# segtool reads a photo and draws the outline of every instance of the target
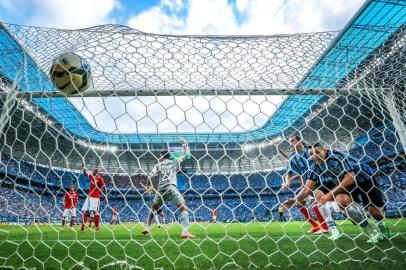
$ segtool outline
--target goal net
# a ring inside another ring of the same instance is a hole
[[[280,267],[334,264],[351,265],[369,262],[404,263],[406,244],[406,212],[405,107],[405,46],[404,27],[400,23],[388,25],[353,25],[342,31],[270,36],[177,36],[148,34],[123,26],[109,25],[77,30],[65,30],[6,24],[0,24],[0,153],[0,265],[4,267],[50,269],[142,268],[149,269],[223,269]],[[66,96],[52,85],[49,75],[51,64],[59,54],[72,52],[88,60],[92,71],[93,86],[79,96]],[[162,173],[150,175],[162,151],[169,151],[171,161],[186,153],[185,159],[176,167],[176,182],[168,194],[162,194]],[[98,207],[89,211],[80,211],[89,199],[90,179],[82,173],[82,163],[90,171],[99,168],[107,190],[107,201],[102,194]],[[69,229],[73,211],[66,212],[63,201],[72,186],[78,192],[76,218]],[[84,233],[80,232],[84,214],[89,214]],[[158,200],[154,196],[163,197],[161,208],[151,208]],[[195,238],[183,239],[186,227]],[[301,200],[305,190],[314,197]],[[145,235],[140,234],[146,227],[152,229]],[[313,189],[303,188],[310,183],[316,184]],[[97,233],[97,215],[102,219]],[[187,143],[183,149],[180,142],[183,138]],[[335,240],[333,229],[340,234]]]

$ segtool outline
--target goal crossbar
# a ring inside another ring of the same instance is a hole
[[[107,90],[99,91],[93,90],[74,95],[72,94],[68,95],[60,91],[38,91],[26,92],[20,91],[14,96],[17,98],[29,99],[34,98],[47,98],[70,97],[114,97],[147,96],[191,96],[204,95],[208,96],[217,95],[233,95],[237,96],[252,95],[323,95],[327,96],[338,95],[359,95],[364,94],[369,91],[386,93],[389,89],[383,88],[339,88],[337,89],[281,89],[241,90],[223,90],[225,89],[217,90],[218,89],[210,90],[151,90],[152,89],[144,90]],[[9,91],[2,91],[0,94],[0,98],[4,99],[7,95]]]

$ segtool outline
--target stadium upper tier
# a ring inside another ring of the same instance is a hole
[[[48,77],[48,73],[52,60],[62,52],[75,52],[88,60],[93,70],[94,90],[101,92],[106,91],[130,91],[135,95],[142,92],[175,94],[180,91],[186,94],[196,94],[196,90],[216,93],[223,90],[249,93],[255,91],[264,94],[271,89],[329,89],[355,87],[346,83],[346,78],[399,31],[406,22],[406,11],[403,0],[391,1],[374,0],[367,2],[345,29],[337,35],[337,32],[270,36],[177,36],[148,34],[123,26],[108,25],[73,31],[4,24],[0,26],[0,47],[2,55],[0,59],[0,75],[11,83],[18,77],[18,87],[20,91],[32,92],[43,91],[55,91]],[[211,133],[159,134],[122,134],[102,132],[91,125],[67,98],[34,98],[34,102],[70,134],[97,142],[110,143],[174,143],[181,136],[193,143],[228,142],[240,143],[250,141],[269,139],[290,128],[307,115],[312,107],[322,100],[323,96],[291,96],[286,100],[262,127],[244,132]]]

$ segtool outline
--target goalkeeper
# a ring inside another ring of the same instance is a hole
[[[158,174],[159,181],[158,186],[147,221],[147,227],[142,232],[142,234],[148,234],[151,229],[151,224],[154,218],[154,213],[168,200],[173,202],[181,211],[180,223],[183,228],[181,236],[183,238],[194,238],[194,236],[188,232],[189,222],[188,208],[187,207],[184,199],[177,188],[176,174],[180,166],[180,163],[185,160],[186,156],[188,155],[187,150],[187,142],[183,138],[180,142],[182,146],[182,155],[171,159],[171,155],[168,150],[161,152],[159,162],[154,167],[152,171],[149,175],[150,178]]]
[[[164,213],[162,207],[158,207],[160,208],[156,211],[153,211],[154,215],[155,221],[159,229],[160,228],[167,229],[166,225],[164,224],[166,223]],[[155,197],[155,195],[157,192],[155,188],[152,183],[151,179],[149,178],[146,187],[145,185],[141,183],[141,184],[145,190],[144,193],[144,194],[148,195],[150,203],[152,204]],[[163,222],[160,222],[159,217],[161,217],[162,221]],[[148,215],[149,217],[149,212]]]

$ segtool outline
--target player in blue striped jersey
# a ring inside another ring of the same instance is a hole
[[[291,182],[296,179],[303,183],[306,179],[306,178],[310,164],[313,163],[308,153],[308,149],[305,144],[301,137],[297,135],[292,135],[289,139],[289,143],[292,149],[293,154],[289,157],[288,164],[287,173],[285,177],[285,182],[281,189],[286,189],[290,187]],[[329,212],[329,208],[323,209],[319,209],[319,206],[313,203],[315,202],[314,197],[309,194],[307,197],[295,202],[295,204],[298,208],[307,221],[313,226],[309,231],[310,234],[315,233],[328,232],[329,228],[320,210]],[[314,220],[312,218],[308,210],[304,205],[308,204],[312,206],[314,212],[315,212],[320,225]],[[293,204],[293,200],[286,200],[283,204],[288,207]]]
[[[309,154],[314,162],[310,168],[308,173],[306,186],[298,196],[299,199],[308,195],[313,189],[317,201],[322,204],[332,199],[334,199],[347,216],[351,218],[354,222],[362,227],[370,236],[369,242],[376,242],[385,236],[389,236],[389,231],[384,222],[384,215],[383,211],[385,204],[384,195],[380,189],[374,175],[375,171],[367,165],[362,163],[347,153],[335,150],[324,148],[321,144],[317,143],[309,149]],[[360,205],[361,203],[368,211],[377,222],[379,232],[370,224],[364,210]]]

